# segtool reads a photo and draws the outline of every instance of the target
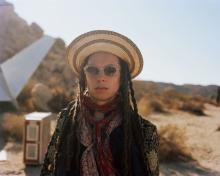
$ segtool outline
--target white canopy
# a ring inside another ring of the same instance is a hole
[[[40,63],[47,54],[50,48],[51,48],[55,41],[56,40],[51,37],[47,36],[43,36],[43,37],[32,44],[18,53],[10,59],[9,59],[3,63],[0,67],[0,101],[10,101],[16,104],[16,99],[19,94],[22,90],[25,85],[28,81],[39,65]]]

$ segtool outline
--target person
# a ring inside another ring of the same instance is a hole
[[[220,104],[220,87],[217,88],[217,92],[216,101],[218,107]]]
[[[112,31],[102,30],[95,30],[83,34],[76,38],[67,48],[67,58],[70,66],[79,80],[79,91],[78,96],[63,109],[59,114],[55,131],[48,146],[41,172],[41,176],[54,175],[61,176],[128,176],[159,176],[159,171],[158,150],[159,142],[156,126],[149,121],[144,119],[139,115],[132,85],[132,79],[140,73],[143,67],[143,59],[141,53],[135,44],[124,35]]]

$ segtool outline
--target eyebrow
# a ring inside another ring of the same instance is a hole
[[[107,66],[109,66],[120,67],[120,65],[118,64],[107,64],[102,67],[101,68],[103,68]],[[91,64],[87,64],[86,66],[85,64],[85,67],[92,66],[100,68],[100,67],[96,66],[98,65]]]

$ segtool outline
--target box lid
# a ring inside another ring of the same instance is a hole
[[[49,112],[33,112],[25,115],[25,120],[41,120],[51,115],[53,113]]]

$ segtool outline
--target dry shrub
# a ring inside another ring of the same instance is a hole
[[[165,112],[162,105],[160,101],[156,100],[157,99],[150,98],[150,95],[147,95],[141,99],[138,103],[138,111],[139,111],[141,115],[146,117],[147,116],[151,113],[153,112],[157,112],[162,113],[160,112]]]
[[[185,129],[183,129],[179,127],[176,125],[170,125],[172,124],[160,127],[159,131],[160,141],[160,146],[159,151],[160,161],[163,162],[185,161],[188,161],[193,160],[188,148],[187,147],[185,141],[186,143]]]
[[[26,86],[25,86],[20,94],[17,99],[19,104],[19,110],[22,112],[31,112],[36,110],[36,107],[35,107],[31,93],[32,88],[33,88],[36,83],[35,81],[31,80],[29,80]]]
[[[37,110],[37,108],[34,102],[34,98],[32,97],[31,97],[27,99],[20,105],[19,106],[19,111],[22,112],[32,112]]]
[[[18,98],[18,102],[23,103],[24,102],[31,97],[31,91],[34,86],[36,82],[32,80],[29,80],[25,87],[24,87],[22,91],[19,95]]]
[[[183,98],[179,93],[173,90],[164,90],[166,91],[162,92],[160,98],[163,103],[164,106],[168,109],[178,109],[181,105],[182,101],[184,101]]]
[[[219,107],[220,105],[220,104],[217,103],[215,99],[208,99],[206,103],[207,103],[214,106]]]
[[[5,113],[3,116],[2,122],[1,123],[1,127],[2,133],[6,141],[7,140],[14,140],[20,142],[22,141],[23,134],[24,122],[24,117],[22,115],[18,115],[9,113]]]
[[[57,88],[52,89],[53,98],[48,102],[48,106],[50,107],[53,112],[59,112],[60,110],[61,109],[65,107],[70,100],[68,98],[65,93],[65,90],[59,87],[55,87]]]
[[[220,124],[219,126],[216,130],[216,131],[220,131]]]
[[[152,108],[151,110],[150,104],[147,98],[148,97],[144,97],[138,102],[137,106],[138,104],[138,110],[141,115],[146,117],[147,116],[151,113],[152,113]]]
[[[203,112],[204,106],[205,105],[199,102],[191,101],[187,101],[189,102],[184,102],[180,108],[178,109],[185,111],[186,111],[199,116],[205,115],[204,110]]]
[[[207,101],[206,99],[200,96],[194,96],[186,95],[182,93],[179,93],[174,90],[170,90],[162,93],[162,96],[161,94],[163,104],[169,109],[175,109],[189,112],[190,113],[197,115],[205,115],[204,110],[205,106],[204,105]]]
[[[192,101],[203,103],[203,104],[209,102],[210,101],[209,98],[205,98],[201,96],[191,96],[189,99]]]
[[[193,114],[198,115],[205,115],[204,110],[205,106],[203,105],[208,102],[207,101],[206,99],[200,96],[194,96],[186,95],[182,93],[180,93],[172,89],[166,89],[166,90],[160,93],[154,91],[150,91],[148,92],[144,95],[139,103],[142,110],[141,111],[144,109],[142,104],[143,100],[142,102],[143,99],[147,99],[150,108],[148,108],[152,111],[146,111],[149,112],[165,112],[169,109],[172,109],[186,111]]]
[[[150,102],[150,106],[153,111],[156,112],[161,112],[159,113],[165,112],[161,103],[159,102],[161,101],[155,100],[151,100]]]

